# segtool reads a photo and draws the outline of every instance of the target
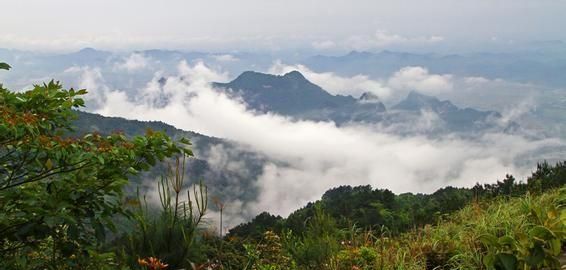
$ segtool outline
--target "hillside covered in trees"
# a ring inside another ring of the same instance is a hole
[[[484,269],[523,269],[531,267],[538,269],[544,265],[551,268],[559,268],[557,257],[551,258],[550,253],[560,256],[565,237],[563,230],[566,223],[564,205],[566,201],[566,163],[561,162],[555,165],[541,163],[525,183],[516,181],[513,176],[507,175],[503,181],[466,188],[445,187],[431,194],[414,194],[408,193],[396,195],[387,190],[374,189],[370,186],[343,186],[327,191],[320,200],[309,204],[285,218],[263,213],[250,222],[233,228],[227,237],[229,241],[255,243],[260,257],[265,250],[263,243],[277,239],[284,245],[279,256],[287,256],[302,269],[397,269],[402,265],[402,269]],[[544,231],[546,235],[533,244],[524,241],[539,231]],[[552,243],[542,243],[545,237],[555,237]],[[492,248],[499,249],[497,254],[484,253]],[[267,259],[266,264],[275,264]],[[519,251],[513,249],[524,248]]]

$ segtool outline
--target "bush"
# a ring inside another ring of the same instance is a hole
[[[123,188],[128,182],[128,178],[154,165],[157,161],[180,154],[191,155],[190,150],[179,146],[163,133],[148,131],[145,136],[139,136],[129,139],[119,133],[103,136],[94,132],[77,137],[70,137],[65,134],[71,130],[71,121],[76,117],[74,109],[82,107],[84,103],[80,96],[86,94],[86,90],[64,90],[58,82],[52,81],[46,84],[36,85],[30,90],[22,92],[12,92],[0,85],[0,259],[4,268],[13,269],[47,268],[56,269],[78,268],[83,269],[100,269],[99,265],[113,266],[113,254],[102,253],[101,246],[105,241],[108,230],[115,230],[113,218],[116,214],[129,215],[122,207],[121,197]],[[0,69],[6,69],[10,66],[1,64]],[[184,139],[180,143],[189,143]]]

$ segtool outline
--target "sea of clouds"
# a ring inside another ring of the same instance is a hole
[[[107,116],[117,116],[130,119],[163,121],[178,128],[236,141],[244,147],[269,157],[270,161],[265,165],[259,178],[254,180],[260,192],[256,200],[249,202],[227,202],[227,213],[239,216],[243,214],[252,215],[265,211],[284,216],[306,203],[317,199],[330,188],[342,185],[362,185],[369,184],[377,188],[388,188],[395,192],[431,192],[446,185],[461,186],[470,186],[478,182],[492,182],[511,172],[520,179],[529,174],[535,164],[524,165],[520,160],[537,154],[542,149],[564,145],[559,139],[547,138],[532,139],[524,136],[501,133],[487,133],[472,139],[450,134],[432,138],[418,134],[401,136],[390,130],[383,130],[376,126],[354,124],[338,127],[332,122],[300,121],[276,114],[250,111],[242,100],[231,99],[220,90],[211,88],[210,82],[224,82],[230,79],[229,74],[216,71],[202,62],[190,64],[182,60],[177,67],[177,73],[167,77],[157,71],[142,90],[134,94],[104,84],[104,79],[97,68],[77,67],[65,71],[77,74],[79,86],[90,89],[89,97],[95,106],[89,110]],[[298,69],[309,79],[336,94],[359,94],[364,90],[373,92],[385,100],[409,89],[431,94],[437,91],[454,91],[452,75],[429,74],[423,67],[409,67],[401,69],[390,78],[380,81],[373,80],[361,75],[356,77],[343,77],[330,73],[316,73],[301,65],[289,66],[277,61],[269,71],[279,74]],[[146,65],[136,56],[128,58],[121,66],[130,72]],[[434,115],[423,115],[420,125],[434,124]],[[240,217],[229,218],[233,224],[245,220]],[[217,158],[209,160],[214,164],[215,160],[226,163],[231,161]],[[234,159],[235,169],[238,161]]]

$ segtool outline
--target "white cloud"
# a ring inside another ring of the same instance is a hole
[[[337,46],[336,43],[330,40],[327,40],[323,41],[315,41],[311,43],[312,47],[319,50],[325,50],[334,48]]]
[[[377,31],[372,35],[358,35],[349,37],[346,41],[344,45],[346,48],[358,50],[365,50],[380,49],[391,46],[396,45],[417,45],[432,44],[444,41],[444,37],[432,35],[434,36],[420,37],[408,37],[380,30],[381,31]]]
[[[216,61],[221,62],[235,62],[240,60],[236,57],[230,54],[221,54],[219,55],[213,55],[213,57]]]
[[[318,73],[313,71],[304,65],[299,64],[295,65],[285,65],[280,61],[276,61],[269,70],[268,73],[281,75],[295,70],[300,72],[310,81],[320,86],[325,90],[332,94],[351,95],[358,97],[365,92],[370,92],[376,95],[381,99],[388,99],[392,93],[392,90],[379,81],[370,79],[368,76],[360,74],[350,77],[346,77],[340,76],[332,72],[328,72]]]
[[[469,84],[482,84],[490,82],[490,80],[486,78],[482,77],[466,77],[465,79],[464,77],[464,82],[468,83]]]
[[[87,107],[93,107],[95,108],[103,105],[106,101],[107,95],[110,90],[105,81],[100,68],[96,67],[95,68],[87,66],[72,66],[63,71],[63,75],[71,75],[74,77],[78,75],[77,81],[77,85],[79,89],[87,89],[88,93],[85,97]]]
[[[523,100],[519,103],[511,107],[505,108],[502,112],[502,116],[499,120],[502,124],[506,125],[513,121],[518,121],[522,117],[528,114],[533,112],[536,108],[536,101],[532,98],[528,98]]]
[[[219,72],[211,69],[207,66],[201,60],[192,66],[188,64],[186,60],[182,60],[178,66],[178,72],[184,80],[189,82],[192,84],[197,84],[200,86],[207,85],[211,82],[217,82],[224,81],[228,80],[228,73],[224,72]]]
[[[331,94],[352,95],[356,98],[366,91],[374,94],[384,101],[388,101],[402,97],[409,91],[415,91],[429,95],[435,95],[444,94],[453,90],[453,76],[449,74],[430,74],[427,68],[416,66],[410,66],[402,68],[385,81],[373,79],[366,75],[360,74],[349,77],[341,76],[332,72],[316,72],[301,64],[291,65],[284,64],[278,59],[270,68],[267,72],[273,74],[281,75],[295,70],[300,72],[310,81],[320,86]],[[469,81],[480,82],[484,78],[470,78]]]
[[[123,62],[117,63],[114,65],[115,69],[120,70],[125,70],[129,72],[133,72],[135,71],[144,69],[149,67],[150,63],[150,59],[144,56],[143,54],[139,53],[132,53],[127,57],[123,59]]]
[[[405,67],[396,72],[388,81],[388,85],[393,88],[404,90],[412,90],[420,92],[424,94],[435,95],[445,92],[451,91],[453,89],[452,76],[447,74],[443,75],[432,74],[425,68],[417,66],[408,66],[410,67]]]
[[[402,136],[385,132],[377,127],[357,126],[337,127],[332,123],[325,122],[293,121],[283,116],[246,111],[246,106],[211,88],[207,83],[226,76],[212,70],[202,63],[191,66],[183,61],[179,66],[179,76],[168,77],[165,85],[151,91],[171,96],[167,103],[156,106],[153,99],[139,98],[133,101],[122,91],[109,91],[104,105],[97,110],[100,114],[135,119],[164,121],[179,128],[230,139],[242,143],[246,148],[263,154],[271,160],[264,168],[263,174],[255,181],[260,193],[256,201],[241,204],[241,208],[232,212],[234,216],[254,214],[267,210],[273,213],[285,215],[309,201],[319,198],[326,189],[345,184],[352,185],[370,184],[377,188],[388,188],[396,192],[430,192],[445,185],[470,186],[477,181],[493,181],[509,173],[515,174],[519,179],[529,173],[531,168],[517,165],[517,161],[523,156],[533,155],[541,147],[563,145],[561,141],[551,139],[530,140],[520,136],[504,134],[486,134],[472,140],[450,135],[432,139],[420,136]],[[214,158],[217,164],[223,164],[222,155]]]

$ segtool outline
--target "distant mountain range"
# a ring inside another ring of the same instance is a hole
[[[438,116],[442,121],[447,131],[475,131],[488,129],[497,127],[497,122],[502,117],[499,112],[491,111],[482,111],[470,108],[459,108],[447,100],[442,101],[434,97],[425,95],[412,91],[406,98],[396,105],[392,107],[392,110],[400,111],[406,113],[420,114],[422,112],[432,112]],[[505,126],[507,131],[517,127],[516,123]],[[395,120],[393,118],[389,120]]]
[[[403,67],[412,66],[420,66],[428,68],[432,74],[451,74],[461,76],[473,76],[494,79],[502,78],[506,80],[527,83],[535,83],[548,86],[559,87],[566,85],[566,76],[562,76],[566,71],[566,45],[562,51],[554,53],[530,51],[532,52],[454,54],[450,55],[430,54],[421,54],[401,52],[385,51],[376,53],[355,51],[339,56],[331,56],[319,55],[306,58],[301,62],[317,72],[334,72],[342,75],[351,76],[359,74],[366,74],[376,78],[386,78]]]
[[[402,101],[388,110],[375,94],[365,92],[358,99],[351,96],[333,95],[309,81],[299,71],[293,71],[283,75],[273,75],[250,71],[246,71],[229,83],[214,83],[213,86],[221,89],[231,96],[243,99],[250,109],[262,112],[270,112],[291,117],[302,120],[327,121],[334,121],[338,126],[354,122],[377,123],[388,126],[405,121],[418,121],[419,115],[423,112],[428,112],[436,114],[441,122],[439,128],[446,132],[473,131],[481,131],[492,128],[498,128],[497,120],[501,118],[501,114],[493,111],[482,111],[470,108],[459,108],[447,100],[443,101],[431,96],[427,96],[413,91]],[[437,128],[434,132],[440,131]]]

